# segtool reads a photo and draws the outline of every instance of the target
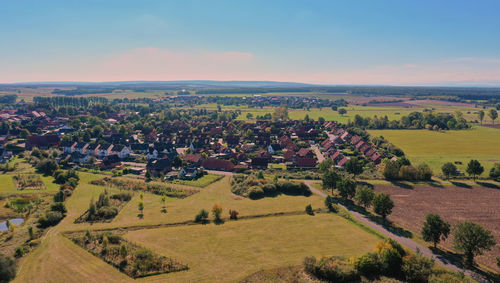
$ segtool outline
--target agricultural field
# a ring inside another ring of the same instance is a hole
[[[457,167],[463,174],[470,159],[477,159],[484,166],[485,170],[482,176],[487,176],[494,163],[500,162],[500,130],[492,128],[476,126],[469,130],[449,131],[440,132],[425,130],[370,130],[369,133],[373,136],[382,136],[398,147],[402,149],[413,164],[426,163],[432,168],[435,174],[441,174],[441,166],[447,162],[460,162],[463,164],[456,164]]]
[[[464,181],[462,182],[457,182],[438,184],[434,186],[422,185],[405,186],[405,188],[399,186],[383,183],[374,183],[375,191],[387,193],[391,195],[395,205],[388,219],[394,222],[398,225],[410,230],[418,237],[427,213],[437,213],[453,226],[459,222],[470,221],[477,223],[482,226],[491,231],[497,242],[500,242],[500,211],[497,206],[500,202],[500,186],[498,183],[487,186],[481,186],[472,182]],[[492,251],[488,252],[481,256],[477,257],[477,262],[494,270],[499,271],[496,265],[496,257],[500,256],[499,250],[495,247]],[[451,235],[443,245],[451,251],[452,247]]]

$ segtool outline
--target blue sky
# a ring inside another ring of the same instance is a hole
[[[6,1],[0,0],[0,82],[53,81],[179,80],[184,79],[241,80],[272,80],[340,84],[449,85],[500,85],[500,1],[387,1],[383,0],[349,1],[164,1]]]

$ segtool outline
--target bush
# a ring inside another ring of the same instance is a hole
[[[8,282],[14,278],[16,274],[16,265],[14,261],[9,257],[7,257],[2,254],[0,254],[0,282]]]
[[[120,193],[114,194],[110,197],[113,199],[117,199],[123,202],[126,201],[130,201],[132,197],[132,194],[128,192],[122,192]]]
[[[202,209],[195,217],[195,222],[198,223],[206,223],[207,220],[209,215],[208,211],[207,211],[204,209]]]
[[[229,215],[230,213],[230,219],[233,220],[237,220],[238,218],[239,213],[235,210],[230,210]]]
[[[265,195],[264,190],[262,188],[258,187],[253,187],[249,192],[248,196],[252,199],[256,199],[263,198]]]
[[[67,210],[64,203],[62,202],[56,202],[51,205],[51,211],[57,211],[62,213],[63,214],[67,212]]]
[[[65,199],[65,195],[63,191],[58,191],[54,196],[53,198],[54,202],[63,202]]]
[[[54,226],[58,224],[62,219],[64,217],[62,213],[58,211],[48,211],[45,215],[45,216],[40,217],[38,220],[39,225],[43,228],[49,227],[50,226]]]
[[[306,272],[315,276],[319,279],[331,282],[340,282],[338,283],[347,282],[357,282],[359,279],[359,275],[351,264],[347,263],[344,259],[335,257],[327,258],[322,258],[318,263],[315,257],[306,257],[303,263],[304,269]]]
[[[403,259],[402,271],[406,279],[409,283],[413,283],[428,282],[429,277],[432,273],[432,269],[434,265],[434,261],[421,255],[417,251],[417,254],[413,254],[405,257]]]
[[[104,206],[99,208],[97,213],[99,217],[101,217],[105,219],[109,219],[112,218],[118,214],[118,210],[116,207],[108,206]]]
[[[367,253],[358,258],[355,262],[355,267],[358,272],[362,275],[369,277],[373,277],[381,274],[381,267],[376,253]]]
[[[311,205],[310,204],[306,206],[305,209],[306,213],[310,215],[314,215],[314,212]]]

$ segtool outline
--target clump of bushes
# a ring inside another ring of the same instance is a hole
[[[197,223],[200,223],[205,224],[207,221],[209,214],[207,210],[203,209],[195,216],[195,220],[193,220]]]
[[[361,277],[368,278],[376,278],[384,276],[401,279],[407,282],[428,282],[431,275],[439,282],[449,282],[447,281],[438,281],[450,278],[459,278],[459,275],[447,272],[435,273],[433,269],[434,265],[434,260],[422,256],[418,251],[416,254],[407,254],[400,244],[392,240],[386,240],[377,244],[374,251],[363,255],[354,260],[347,261],[338,257],[322,258],[318,261],[313,257],[306,257],[303,262],[304,270],[308,273],[315,276],[319,279],[331,282],[359,282]]]
[[[113,234],[108,232],[106,233],[92,234],[89,230],[85,233],[80,233],[70,236],[73,242],[74,242],[96,256],[99,257],[109,264],[114,266],[124,273],[131,277],[136,278],[170,272],[174,272],[188,269],[187,265],[182,264],[171,258],[158,255],[147,249],[143,248],[125,240],[119,235]]]
[[[75,223],[88,222],[105,221],[109,221],[117,215],[119,211],[127,202],[131,200],[132,196],[131,192],[121,192],[110,196],[106,190],[100,194],[98,200],[94,202],[93,198],[89,205],[89,209],[81,216],[75,220]]]
[[[231,180],[231,191],[235,194],[255,199],[274,196],[281,194],[294,195],[302,195],[307,196],[311,195],[310,189],[303,183],[291,182],[287,181],[273,182],[272,183],[268,182],[264,179],[259,179],[253,175],[248,176],[244,175],[235,175]]]
[[[179,189],[159,183],[147,183],[143,181],[125,180],[117,178],[113,178],[105,177],[106,178],[91,181],[90,184],[102,186],[114,187],[119,188],[123,190],[136,191],[146,191],[157,195],[161,195],[170,197],[183,198],[191,195],[199,191],[198,190],[192,189]]]
[[[57,225],[64,217],[64,214],[59,211],[47,211],[44,216],[41,216],[38,220],[39,226],[42,228],[46,228],[48,227]]]
[[[330,282],[337,282],[341,283],[346,282],[357,282],[360,278],[359,274],[355,269],[353,265],[349,263],[344,259],[337,257],[323,257],[318,261],[315,257],[311,256],[305,258],[303,263],[304,269],[306,272],[315,276],[319,279],[324,280]]]

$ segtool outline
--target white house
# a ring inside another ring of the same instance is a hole
[[[97,150],[97,155],[101,158],[107,157],[107,156],[111,155],[111,151],[113,147],[113,145],[111,144],[102,144]]]
[[[124,159],[130,156],[131,150],[129,147],[122,145],[116,145],[112,147],[111,154],[115,154],[119,156],[120,159]]]

